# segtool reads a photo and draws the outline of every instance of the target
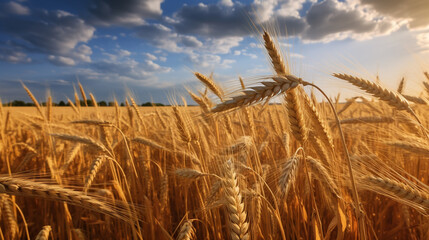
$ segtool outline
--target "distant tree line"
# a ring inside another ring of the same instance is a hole
[[[4,105],[2,106],[34,106],[36,105],[32,102],[26,102],[19,100],[14,100],[14,101],[2,104]],[[101,102],[97,102],[97,105],[102,107],[105,106],[114,106],[114,102],[108,101],[110,102],[103,101],[99,101]],[[140,105],[141,106],[165,106],[165,105],[161,103],[156,103],[146,102]],[[71,105],[67,102],[61,101],[57,103],[52,103],[53,106],[69,106]],[[90,106],[94,106],[92,100],[87,100],[87,105]],[[85,106],[85,102],[81,100],[80,103],[81,106]],[[43,106],[46,106],[46,102],[44,102],[40,104]],[[125,104],[120,102],[120,106],[125,106]]]

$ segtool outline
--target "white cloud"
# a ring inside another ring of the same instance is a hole
[[[148,53],[143,54],[150,60],[154,61],[158,59],[155,55]]]
[[[294,58],[303,59],[304,57],[304,55],[296,53],[291,53],[288,55],[292,58]]]
[[[49,55],[48,58],[49,61],[56,65],[61,66],[73,66],[77,63],[71,58],[60,56]]]
[[[117,50],[118,56],[123,57],[127,57],[131,55],[131,52],[127,50],[122,49],[118,49],[120,50]]]
[[[219,3],[221,5],[229,7],[231,7],[235,4],[231,1],[233,0],[220,0]]]
[[[420,33],[416,35],[416,37],[417,43],[423,52],[425,52],[429,50],[429,32],[423,32],[425,33]]]
[[[230,52],[231,48],[233,48],[239,46],[241,41],[245,38],[242,37],[226,37],[222,38],[213,38],[209,39],[205,42],[204,46],[207,46],[208,51],[215,54],[225,54]]]

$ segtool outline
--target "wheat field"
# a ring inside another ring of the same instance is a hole
[[[327,98],[318,101],[315,96],[316,86],[291,74],[287,64],[270,34],[264,33],[262,38],[275,74],[249,86],[241,78],[237,80],[242,89],[231,95],[210,77],[194,73],[205,91],[188,93],[199,106],[183,106],[140,108],[131,96],[126,101],[126,107],[90,107],[79,104],[94,96],[81,87],[70,107],[53,107],[49,99],[47,106],[40,106],[27,87],[23,86],[36,105],[32,108],[1,107],[0,112],[0,239],[287,239],[429,239],[429,74],[423,93],[418,97],[403,94],[403,80],[395,91],[384,88],[374,82],[342,73],[332,73],[338,80],[348,82],[361,91],[362,95],[350,98],[345,102]],[[278,94],[282,100],[277,104],[268,104],[269,100]]]

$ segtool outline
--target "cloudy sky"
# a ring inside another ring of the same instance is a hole
[[[372,78],[379,73],[382,83],[388,87],[394,88],[403,75],[409,80],[406,86],[408,93],[418,94],[423,69],[429,71],[429,0],[423,0],[265,0],[220,0],[213,1],[189,0],[185,1],[171,0],[38,0],[0,0],[0,97],[4,103],[18,98],[29,102],[19,82],[24,82],[42,101],[49,90],[57,102],[71,97],[78,79],[88,92],[93,92],[99,100],[122,99],[127,92],[131,92],[139,102],[153,101],[166,103],[170,97],[179,94],[184,87],[197,85],[191,71],[209,74],[213,71],[215,80],[227,86],[240,75],[247,79],[268,75],[271,71],[258,34],[261,27],[275,28],[283,50],[289,57],[293,73],[321,86],[332,96],[353,89],[346,84],[329,76],[335,70]]]

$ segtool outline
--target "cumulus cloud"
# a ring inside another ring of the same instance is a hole
[[[7,14],[22,15],[29,15],[30,13],[30,9],[27,7],[20,4],[16,2],[11,1],[11,2],[0,4],[0,9],[3,14]]]
[[[49,61],[54,64],[58,66],[74,66],[76,63],[72,58],[60,56],[49,55],[48,58]]]
[[[131,52],[127,50],[123,49],[118,49],[120,50],[117,50],[119,56],[122,57],[127,57],[131,55]]]
[[[325,0],[325,1],[318,3],[312,5],[305,18],[308,25],[305,31],[302,35],[302,39],[312,41],[330,41],[350,37],[363,39],[376,36],[388,33],[397,29],[399,27],[387,19],[380,18],[376,19],[375,16],[371,16],[367,14],[361,9],[333,0]]]
[[[188,56],[187,59],[189,61],[198,69],[213,70],[214,65],[218,68],[229,68],[233,67],[231,65],[236,62],[236,60],[230,59],[224,59],[220,56],[218,55],[205,53],[203,54],[193,53]]]
[[[145,55],[147,59],[154,61],[158,59],[155,55],[148,53],[143,54]]]
[[[189,52],[191,48],[201,47],[203,43],[195,37],[176,33],[170,28],[162,24],[146,24],[136,29],[136,35],[139,37],[145,39],[155,46],[159,48],[167,50],[171,52]]]
[[[76,60],[80,61],[89,62],[92,52],[90,47],[82,43],[88,42],[92,38],[95,28],[85,23],[85,21],[78,17],[65,11],[57,10],[53,11],[41,10],[34,13],[31,18],[18,16],[18,15],[6,17],[4,18],[0,17],[0,30],[13,37],[13,42],[28,51],[48,54],[54,56],[54,58],[48,59],[52,62],[67,65],[74,65]],[[72,59],[74,63],[72,61],[64,59]]]
[[[203,5],[205,4],[193,5],[195,6],[187,5],[183,6],[174,16],[178,21],[174,26],[177,31],[182,34],[197,34],[202,36],[211,37],[240,36],[244,36],[249,34],[249,28],[245,28],[249,26],[249,22],[245,15],[248,6],[240,5],[233,7],[229,7],[217,4]]]
[[[378,12],[384,15],[390,16],[397,19],[405,19],[409,21],[409,28],[423,28],[429,26],[429,1],[425,0],[409,0],[405,1],[401,0],[360,0],[361,3],[365,5],[370,6]]]
[[[28,63],[32,62],[32,59],[26,55],[26,54],[21,51],[6,47],[0,47],[0,61],[3,61],[13,63]]]
[[[161,4],[164,0],[92,0],[90,6],[89,10],[92,15],[94,21],[99,24],[106,25],[136,26],[142,25],[145,23],[145,19],[150,18],[156,18],[160,17],[162,13]]]
[[[171,71],[171,68],[162,66],[159,65],[150,60],[146,60],[143,62],[138,62],[132,59],[128,59],[123,61],[102,61],[94,62],[90,64],[90,69],[92,75],[98,78],[118,79],[136,81],[145,81],[149,79],[153,80],[155,73],[166,73]]]

